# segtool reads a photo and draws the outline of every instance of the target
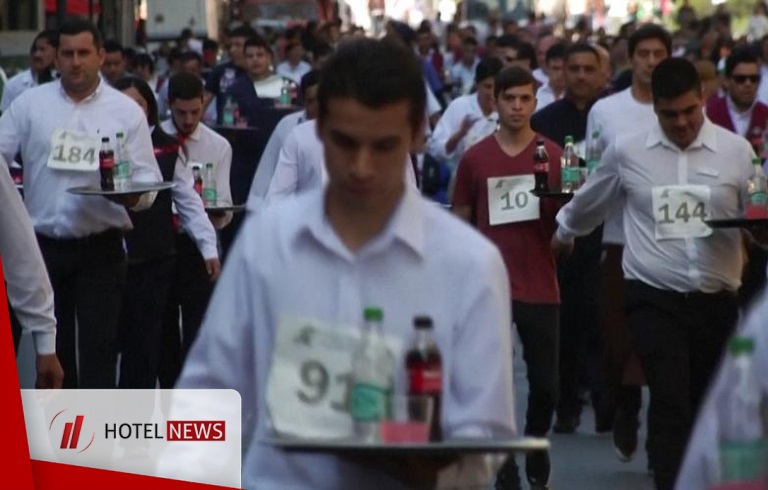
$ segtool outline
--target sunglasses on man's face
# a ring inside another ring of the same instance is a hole
[[[732,78],[734,82],[741,85],[749,81],[754,84],[758,84],[760,80],[760,75],[733,75]]]

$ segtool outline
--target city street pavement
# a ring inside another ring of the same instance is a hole
[[[550,439],[552,447],[550,456],[552,465],[551,490],[654,490],[652,479],[646,469],[647,461],[644,449],[648,393],[646,388],[643,392],[643,409],[641,415],[642,423],[638,450],[633,461],[629,463],[620,463],[615,454],[611,434],[596,434],[594,430],[594,412],[590,406],[585,406],[581,418],[581,424],[576,433],[566,435],[552,434]],[[522,345],[516,337],[515,352],[515,389],[518,431],[523,432],[528,389],[525,366],[522,356]],[[522,456],[518,456],[522,479],[524,480],[524,464]]]
[[[598,435],[594,432],[594,413],[589,406],[584,407],[581,425],[575,434],[567,435],[551,435],[552,450],[551,457],[553,471],[551,485],[551,490],[653,490],[652,480],[646,470],[646,456],[644,451],[647,401],[648,395],[646,389],[643,394],[644,404],[639,449],[632,463],[620,463],[615,454],[610,434]],[[515,375],[515,390],[518,429],[522,433],[524,426],[524,420],[527,396],[527,385],[525,365],[522,359],[522,347],[520,341],[516,338]],[[34,353],[31,338],[25,335],[22,340],[18,362],[21,388],[33,388],[35,376],[34,367]],[[524,480],[524,465],[522,456],[517,457]]]

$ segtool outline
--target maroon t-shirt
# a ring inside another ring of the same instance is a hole
[[[488,204],[488,178],[524,175],[533,175],[533,162],[537,139],[543,138],[550,162],[549,181],[551,188],[560,188],[560,159],[562,151],[558,145],[547,139],[537,135],[523,151],[514,157],[504,152],[493,134],[477,143],[464,154],[458,168],[453,200],[453,206],[471,206],[473,224],[499,248],[507,268],[512,298],[516,301],[538,304],[559,304],[560,299],[555,260],[550,250],[550,241],[556,227],[555,216],[560,206],[555,199],[540,199],[540,219],[490,226]]]

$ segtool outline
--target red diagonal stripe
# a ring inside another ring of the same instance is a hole
[[[61,441],[60,448],[63,449],[67,449],[70,438],[73,426],[73,422],[66,422],[65,425],[64,430]]]
[[[77,448],[79,438],[84,417],[84,416],[80,415],[76,417],[73,435],[69,445],[69,448],[73,449]]]

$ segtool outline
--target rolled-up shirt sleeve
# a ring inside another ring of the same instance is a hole
[[[126,147],[132,166],[132,180],[138,183],[155,183],[163,180],[160,170],[155,157],[151,138],[151,134],[147,122],[143,117],[135,121],[132,128],[129,129],[126,143]],[[140,211],[149,209],[154,202],[156,195],[155,193],[144,193],[139,203],[131,209],[134,211]]]
[[[53,292],[41,253],[35,237],[32,225],[21,198],[12,181],[6,162],[0,156],[0,194],[3,204],[0,208],[0,252],[7,289],[8,298],[25,332],[32,332],[36,354],[41,355],[55,353],[56,322],[54,314]]]
[[[299,143],[295,128],[287,137],[279,153],[278,161],[267,192],[267,201],[278,200],[286,197],[295,194],[298,188],[299,174]]]

